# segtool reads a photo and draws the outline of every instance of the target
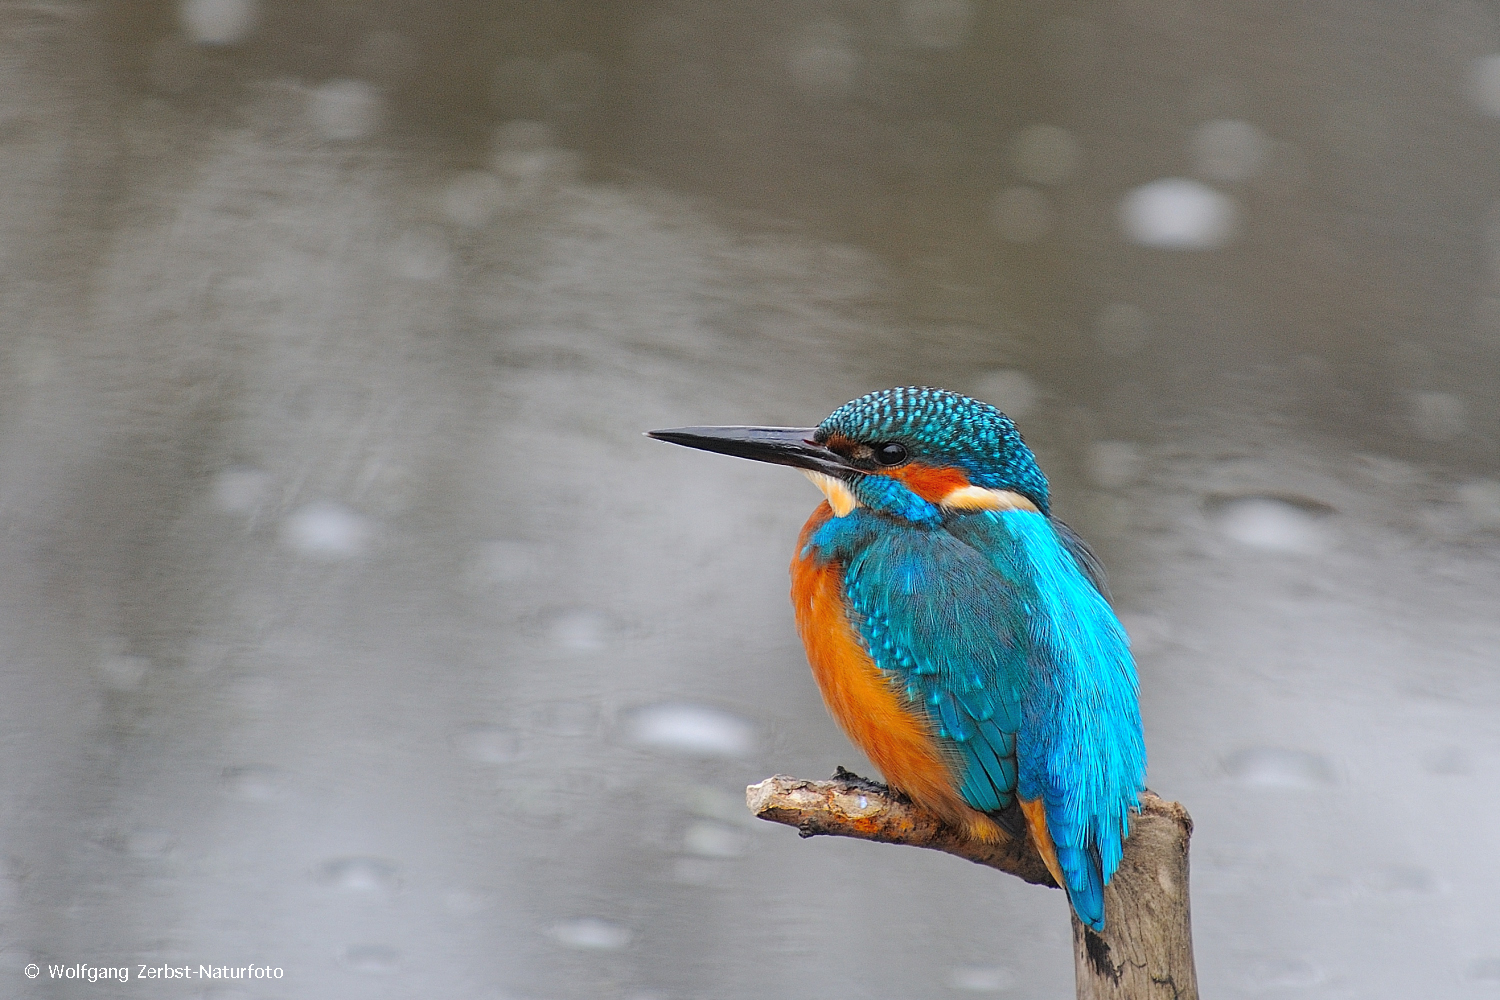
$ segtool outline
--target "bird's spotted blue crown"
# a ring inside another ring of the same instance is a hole
[[[929,387],[902,387],[869,393],[839,407],[817,427],[820,441],[835,434],[859,441],[899,440],[910,447],[915,457],[936,460],[963,468],[973,484],[989,488],[1014,490],[1030,498],[1044,514],[1049,507],[1048,484],[1014,422],[993,405],[957,393]]]

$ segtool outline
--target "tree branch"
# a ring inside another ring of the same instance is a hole
[[[1105,890],[1106,930],[1098,935],[1072,918],[1078,1000],[1198,1000],[1192,951],[1188,883],[1188,846],[1193,823],[1185,809],[1148,791],[1141,796],[1141,810],[1133,816],[1121,866]],[[1018,836],[993,845],[976,840],[884,786],[840,769],[832,781],[812,781],[777,775],[747,788],[747,804],[757,817],[797,828],[802,837],[830,835],[934,849],[1005,872],[1034,884],[1057,887],[1028,836]]]
[[[974,839],[881,784],[840,769],[832,781],[811,781],[778,775],[747,788],[747,806],[761,819],[797,827],[802,837],[831,835],[928,848],[948,853],[1016,876],[1028,882],[1056,888],[1056,884],[1028,837],[1009,838],[995,845]]]

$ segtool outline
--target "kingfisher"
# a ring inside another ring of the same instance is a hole
[[[1051,513],[1048,483],[1013,421],[994,406],[957,393],[929,387],[904,387],[869,393],[836,409],[815,428],[712,426],[651,431],[649,436],[671,443],[800,469],[825,496],[801,531],[791,568],[795,622],[820,691],[832,716],[894,789],[978,839],[991,842],[1025,830],[1081,921],[1096,932],[1104,929],[1104,887],[1116,870],[1145,779],[1146,761],[1135,670],[1126,633],[1111,608],[1100,563],[1082,539]]]

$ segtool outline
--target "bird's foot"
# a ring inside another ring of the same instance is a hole
[[[862,790],[890,796],[903,801],[909,801],[905,795],[887,785],[874,780],[862,777],[840,765],[836,769],[833,779]]]
[[[1014,800],[1004,808],[988,814],[1006,833],[1012,837],[1020,836],[1025,823],[1018,800]]]

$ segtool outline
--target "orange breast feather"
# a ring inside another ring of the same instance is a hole
[[[804,528],[792,566],[792,595],[798,629],[826,707],[848,736],[880,770],[888,783],[917,802],[980,838],[993,841],[1003,835],[992,819],[968,806],[957,793],[950,763],[931,733],[926,720],[908,709],[904,696],[873,663],[851,623],[842,588],[842,566],[835,562],[820,563],[800,556],[809,536],[832,515],[827,502],[818,508]]]

